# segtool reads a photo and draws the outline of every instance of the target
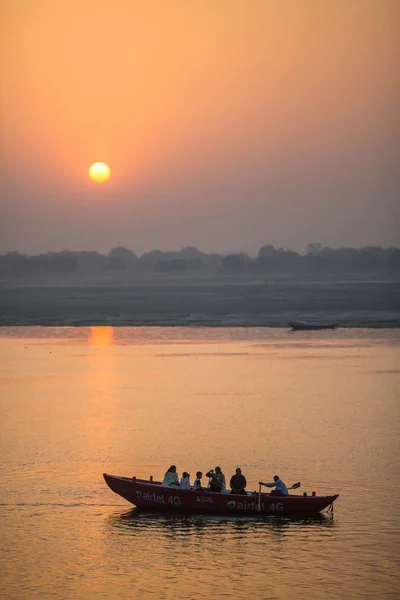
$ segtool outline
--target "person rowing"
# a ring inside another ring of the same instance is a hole
[[[284,482],[280,479],[278,475],[274,475],[274,481],[272,482],[259,482],[259,485],[262,485],[268,487],[275,487],[275,490],[272,490],[269,495],[272,496],[286,496],[288,495],[288,491],[287,487]]]

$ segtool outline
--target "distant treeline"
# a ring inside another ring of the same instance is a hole
[[[186,247],[178,251],[163,252],[159,250],[154,250],[139,256],[129,249],[121,246],[114,248],[106,255],[93,251],[65,251],[35,255],[28,255],[17,252],[10,252],[0,256],[0,278],[20,278],[40,276],[58,276],[78,274],[100,274],[115,273],[138,274],[142,273],[177,274],[206,274],[225,275],[312,274],[324,275],[333,274],[350,274],[354,273],[400,275],[400,249],[395,247],[385,248],[374,246],[366,246],[358,249],[350,248],[331,249],[316,243],[308,245],[305,255],[293,251],[268,245],[263,246],[255,258],[242,253],[224,255],[203,253],[194,247]]]

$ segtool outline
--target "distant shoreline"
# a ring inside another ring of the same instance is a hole
[[[339,323],[342,327],[400,328],[400,281],[296,281],[289,279],[272,282],[241,280],[177,280],[173,282],[158,278],[153,280],[137,282],[116,282],[112,285],[103,283],[55,285],[49,281],[47,285],[2,285],[0,293],[0,326],[89,326],[94,325],[137,326],[268,327],[286,327],[289,320],[319,321]]]

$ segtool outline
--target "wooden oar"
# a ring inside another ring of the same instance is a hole
[[[296,483],[291,486],[292,487],[287,488],[288,490],[295,489],[299,488],[301,485],[301,483],[299,482]],[[265,485],[261,482],[259,482],[259,493],[261,493],[261,485]]]
[[[292,485],[292,486],[288,488],[289,490],[292,489],[296,489],[300,487],[302,485],[300,484],[302,483],[298,482]]]

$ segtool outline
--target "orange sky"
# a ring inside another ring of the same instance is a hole
[[[398,140],[395,130],[398,76],[396,29],[400,10],[397,0],[124,0],[3,0],[1,4],[1,169],[4,209],[1,251],[16,249],[27,252],[83,248],[106,250],[121,243],[139,252],[159,247],[165,250],[193,244],[205,250],[255,250],[266,242],[301,249],[308,241],[319,240],[328,245],[394,244],[400,238],[396,225],[398,185],[395,166]],[[88,165],[98,160],[111,164],[112,177],[106,185],[96,187],[87,180]]]

